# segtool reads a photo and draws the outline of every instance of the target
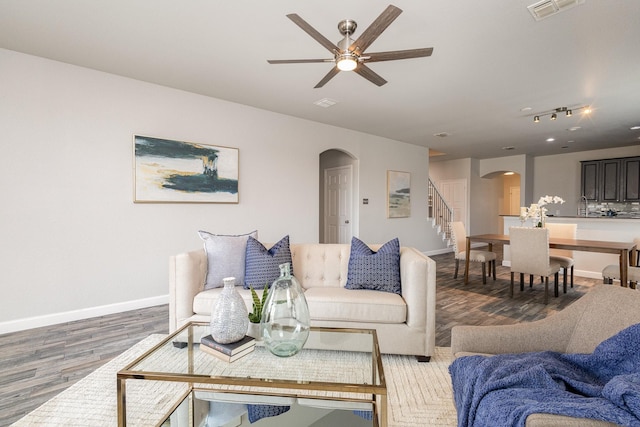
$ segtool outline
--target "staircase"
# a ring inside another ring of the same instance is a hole
[[[450,229],[449,224],[453,219],[453,211],[436,187],[430,177],[428,183],[428,216],[431,221],[433,228],[437,230],[443,241],[447,242],[447,245],[450,245]]]

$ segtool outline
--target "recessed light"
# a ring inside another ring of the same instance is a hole
[[[547,137],[546,142],[554,142],[555,140],[555,138],[548,138]]]
[[[507,176],[514,175],[515,173],[511,171],[509,172],[505,172],[504,175]]]
[[[513,150],[516,148],[513,146],[509,146],[505,147],[502,147],[503,150]]]
[[[519,110],[522,112],[531,111],[532,109],[532,107],[524,107]]]
[[[567,129],[569,131],[576,131],[582,128],[579,126],[575,126]]]
[[[560,147],[563,149],[567,149],[570,147],[567,145],[565,145]]]
[[[629,129],[631,130],[639,130],[640,128],[640,126],[634,126]]]
[[[448,137],[450,134],[446,132],[438,132],[440,133],[435,133],[434,136],[439,137]]]
[[[575,140],[569,140],[566,142],[571,143],[575,142]]]

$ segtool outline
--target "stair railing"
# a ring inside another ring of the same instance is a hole
[[[430,178],[428,179],[428,213],[429,217],[434,219],[435,223],[444,235],[446,239],[450,239],[450,229],[449,225],[453,220],[453,209],[448,204]]]

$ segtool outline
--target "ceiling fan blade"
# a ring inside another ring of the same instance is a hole
[[[288,14],[287,17],[291,20],[314,39],[317,41],[328,50],[333,53],[339,49],[336,45],[321,34],[297,14]]]
[[[395,6],[389,5],[376,19],[360,36],[356,41],[349,46],[349,51],[353,52],[359,55],[361,55],[394,20],[402,13],[402,10]]]
[[[279,64],[300,63],[316,63],[335,62],[335,60],[333,59],[300,59],[294,60],[296,59],[292,60],[268,60],[266,61],[270,64]]]
[[[370,53],[366,53],[365,58],[366,62],[375,62],[397,60],[431,56],[434,48],[420,48],[418,49],[401,50],[393,51]]]
[[[382,86],[388,82],[380,76],[364,64],[360,63],[354,71],[355,72],[370,81],[378,86]]]
[[[320,88],[322,87],[336,75],[341,71],[336,67],[338,66],[334,66],[323,78],[314,88]]]

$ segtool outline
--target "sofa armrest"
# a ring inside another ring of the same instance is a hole
[[[193,307],[193,300],[197,293],[202,291],[207,270],[207,260],[205,251],[203,249],[170,256],[169,281],[169,292],[170,332],[175,331],[178,327],[182,325],[183,320],[189,318],[194,314]]]
[[[493,354],[518,353],[544,351],[552,351],[565,352],[577,320],[571,312],[565,313],[561,312],[537,321],[507,325],[475,326],[454,326],[451,331],[451,344],[453,357],[458,357],[469,354]]]
[[[401,249],[400,264],[402,295],[407,305],[407,325],[412,328],[423,329],[435,331],[436,287],[436,268],[435,261],[413,248],[403,247]]]

